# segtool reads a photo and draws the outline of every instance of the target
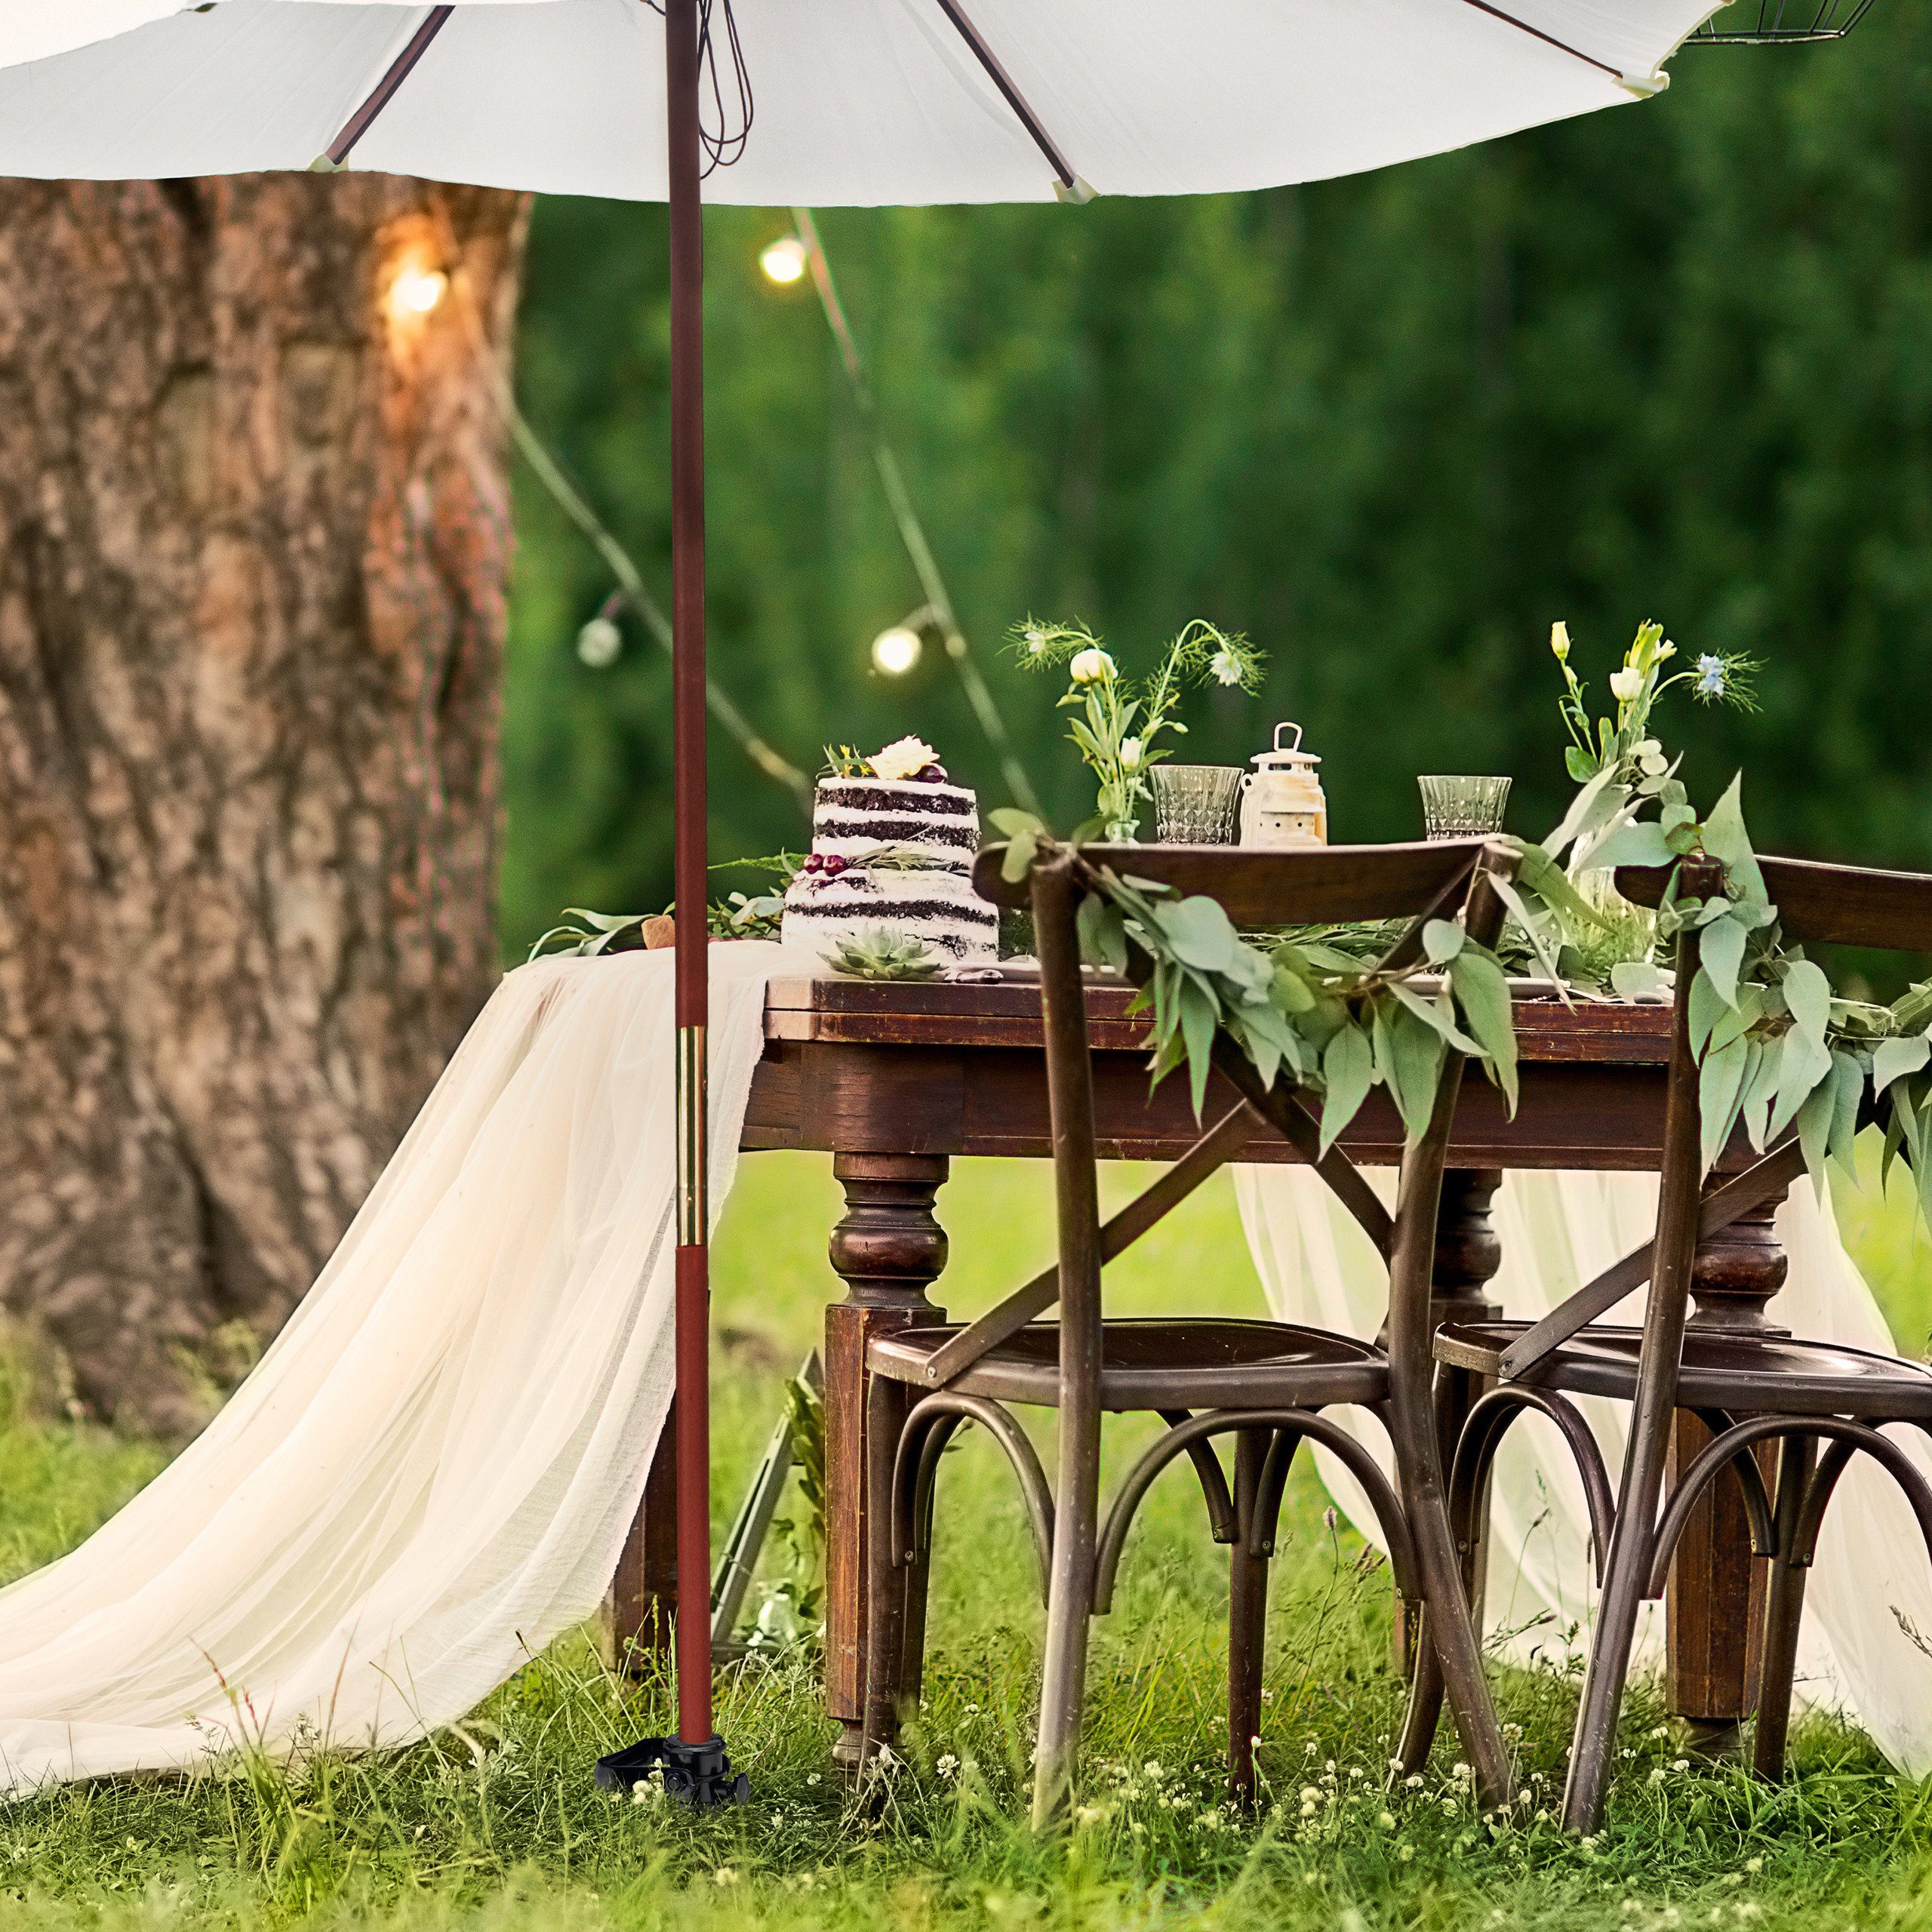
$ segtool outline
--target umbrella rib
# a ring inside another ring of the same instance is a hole
[[[1490,0],[1465,0],[1465,3],[1583,61],[1620,82],[1626,78],[1619,69],[1574,46],[1490,3]]]
[[[1061,198],[1081,202],[1091,198],[1093,190],[1074,172],[1053,138],[958,0],[937,0],[939,5],[1053,169]]]
[[[434,5],[369,95],[355,111],[325,150],[326,158],[333,166],[340,167],[399,88],[451,15],[453,5]]]

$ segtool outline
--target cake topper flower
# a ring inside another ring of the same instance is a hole
[[[887,780],[903,780],[912,777],[938,762],[934,749],[918,737],[908,735],[887,746],[867,761],[875,778]]]

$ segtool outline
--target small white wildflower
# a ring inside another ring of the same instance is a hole
[[[618,625],[608,617],[600,615],[589,620],[580,628],[577,641],[577,652],[581,663],[593,669],[608,669],[621,654],[623,638]]]
[[[956,1774],[958,1769],[958,1760],[953,1754],[947,1753],[940,1757],[936,1766],[937,1773],[942,1779],[949,1779]]]
[[[1224,686],[1232,686],[1240,683],[1242,674],[1240,665],[1232,654],[1224,648],[1217,652],[1211,660],[1210,669],[1213,675]]]
[[[1406,1787],[1412,1791],[1423,1789],[1425,1780],[1419,1773],[1410,1776],[1404,1780]]]
[[[1690,1761],[1687,1758],[1680,1757],[1673,1760],[1671,1767],[1672,1771],[1680,1774],[1687,1773],[1690,1769]]]
[[[1764,1863],[1762,1856],[1755,1855],[1745,1861],[1745,1871],[1755,1874],[1761,1871]]]
[[[1377,1822],[1380,1827],[1384,1829],[1393,1829],[1397,1822],[1392,1813],[1385,1810],[1380,1814]]]
[[[732,1868],[728,1866],[720,1866],[715,1870],[712,1875],[716,1884],[721,1887],[735,1884],[738,1881],[739,1874]]]
[[[1110,681],[1115,675],[1115,664],[1108,652],[1097,647],[1088,647],[1077,653],[1070,661],[1068,671],[1073,682],[1081,685]]]
[[[1043,632],[1037,628],[1028,628],[1023,632],[1023,640],[1029,654],[1037,657],[1043,654],[1046,648],[1046,640]]]

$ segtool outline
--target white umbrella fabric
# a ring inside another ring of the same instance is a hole
[[[352,1],[0,0],[0,175],[130,180],[341,165],[506,188],[668,201],[671,216],[675,894],[680,915],[706,903],[701,202],[789,206],[992,202],[1238,190],[1323,178],[1428,155],[1658,92],[1669,54],[1713,9],[1709,0],[462,0],[424,8]],[[617,1777],[661,1763],[668,1785],[703,1803],[743,1789],[713,1729],[710,1691],[706,1123],[706,952],[703,917],[679,917],[677,936],[678,1734],[620,1754]],[[1508,1767],[1489,1712],[1457,1712],[1484,1792],[1505,1789]],[[1042,1737],[1041,1789],[1060,1782],[1060,1749]]]
[[[737,0],[733,11],[756,100],[755,131],[735,165],[710,174],[706,200],[753,205],[978,203],[1051,198],[1057,174],[974,43],[1003,71],[1070,172],[1104,195],[1215,192],[1324,178],[1440,152],[1656,92],[1673,48],[1712,9],[1702,0]],[[305,168],[325,151],[435,9],[335,0],[232,0],[181,11],[164,0],[11,0],[0,7],[0,62],[35,64],[0,76],[0,174],[131,179]],[[663,23],[641,0],[462,0],[352,153],[352,166],[481,185],[645,199],[667,195]]]

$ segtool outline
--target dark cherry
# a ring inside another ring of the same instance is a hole
[[[816,853],[808,856],[804,861],[801,869],[807,874],[817,873],[823,868],[823,860],[822,856]]]
[[[835,854],[824,855],[822,869],[829,876],[835,877],[841,873],[848,868],[848,861],[842,857]]]
[[[948,782],[946,772],[942,766],[936,763],[927,765],[912,775],[914,782],[932,784],[939,784]]]

